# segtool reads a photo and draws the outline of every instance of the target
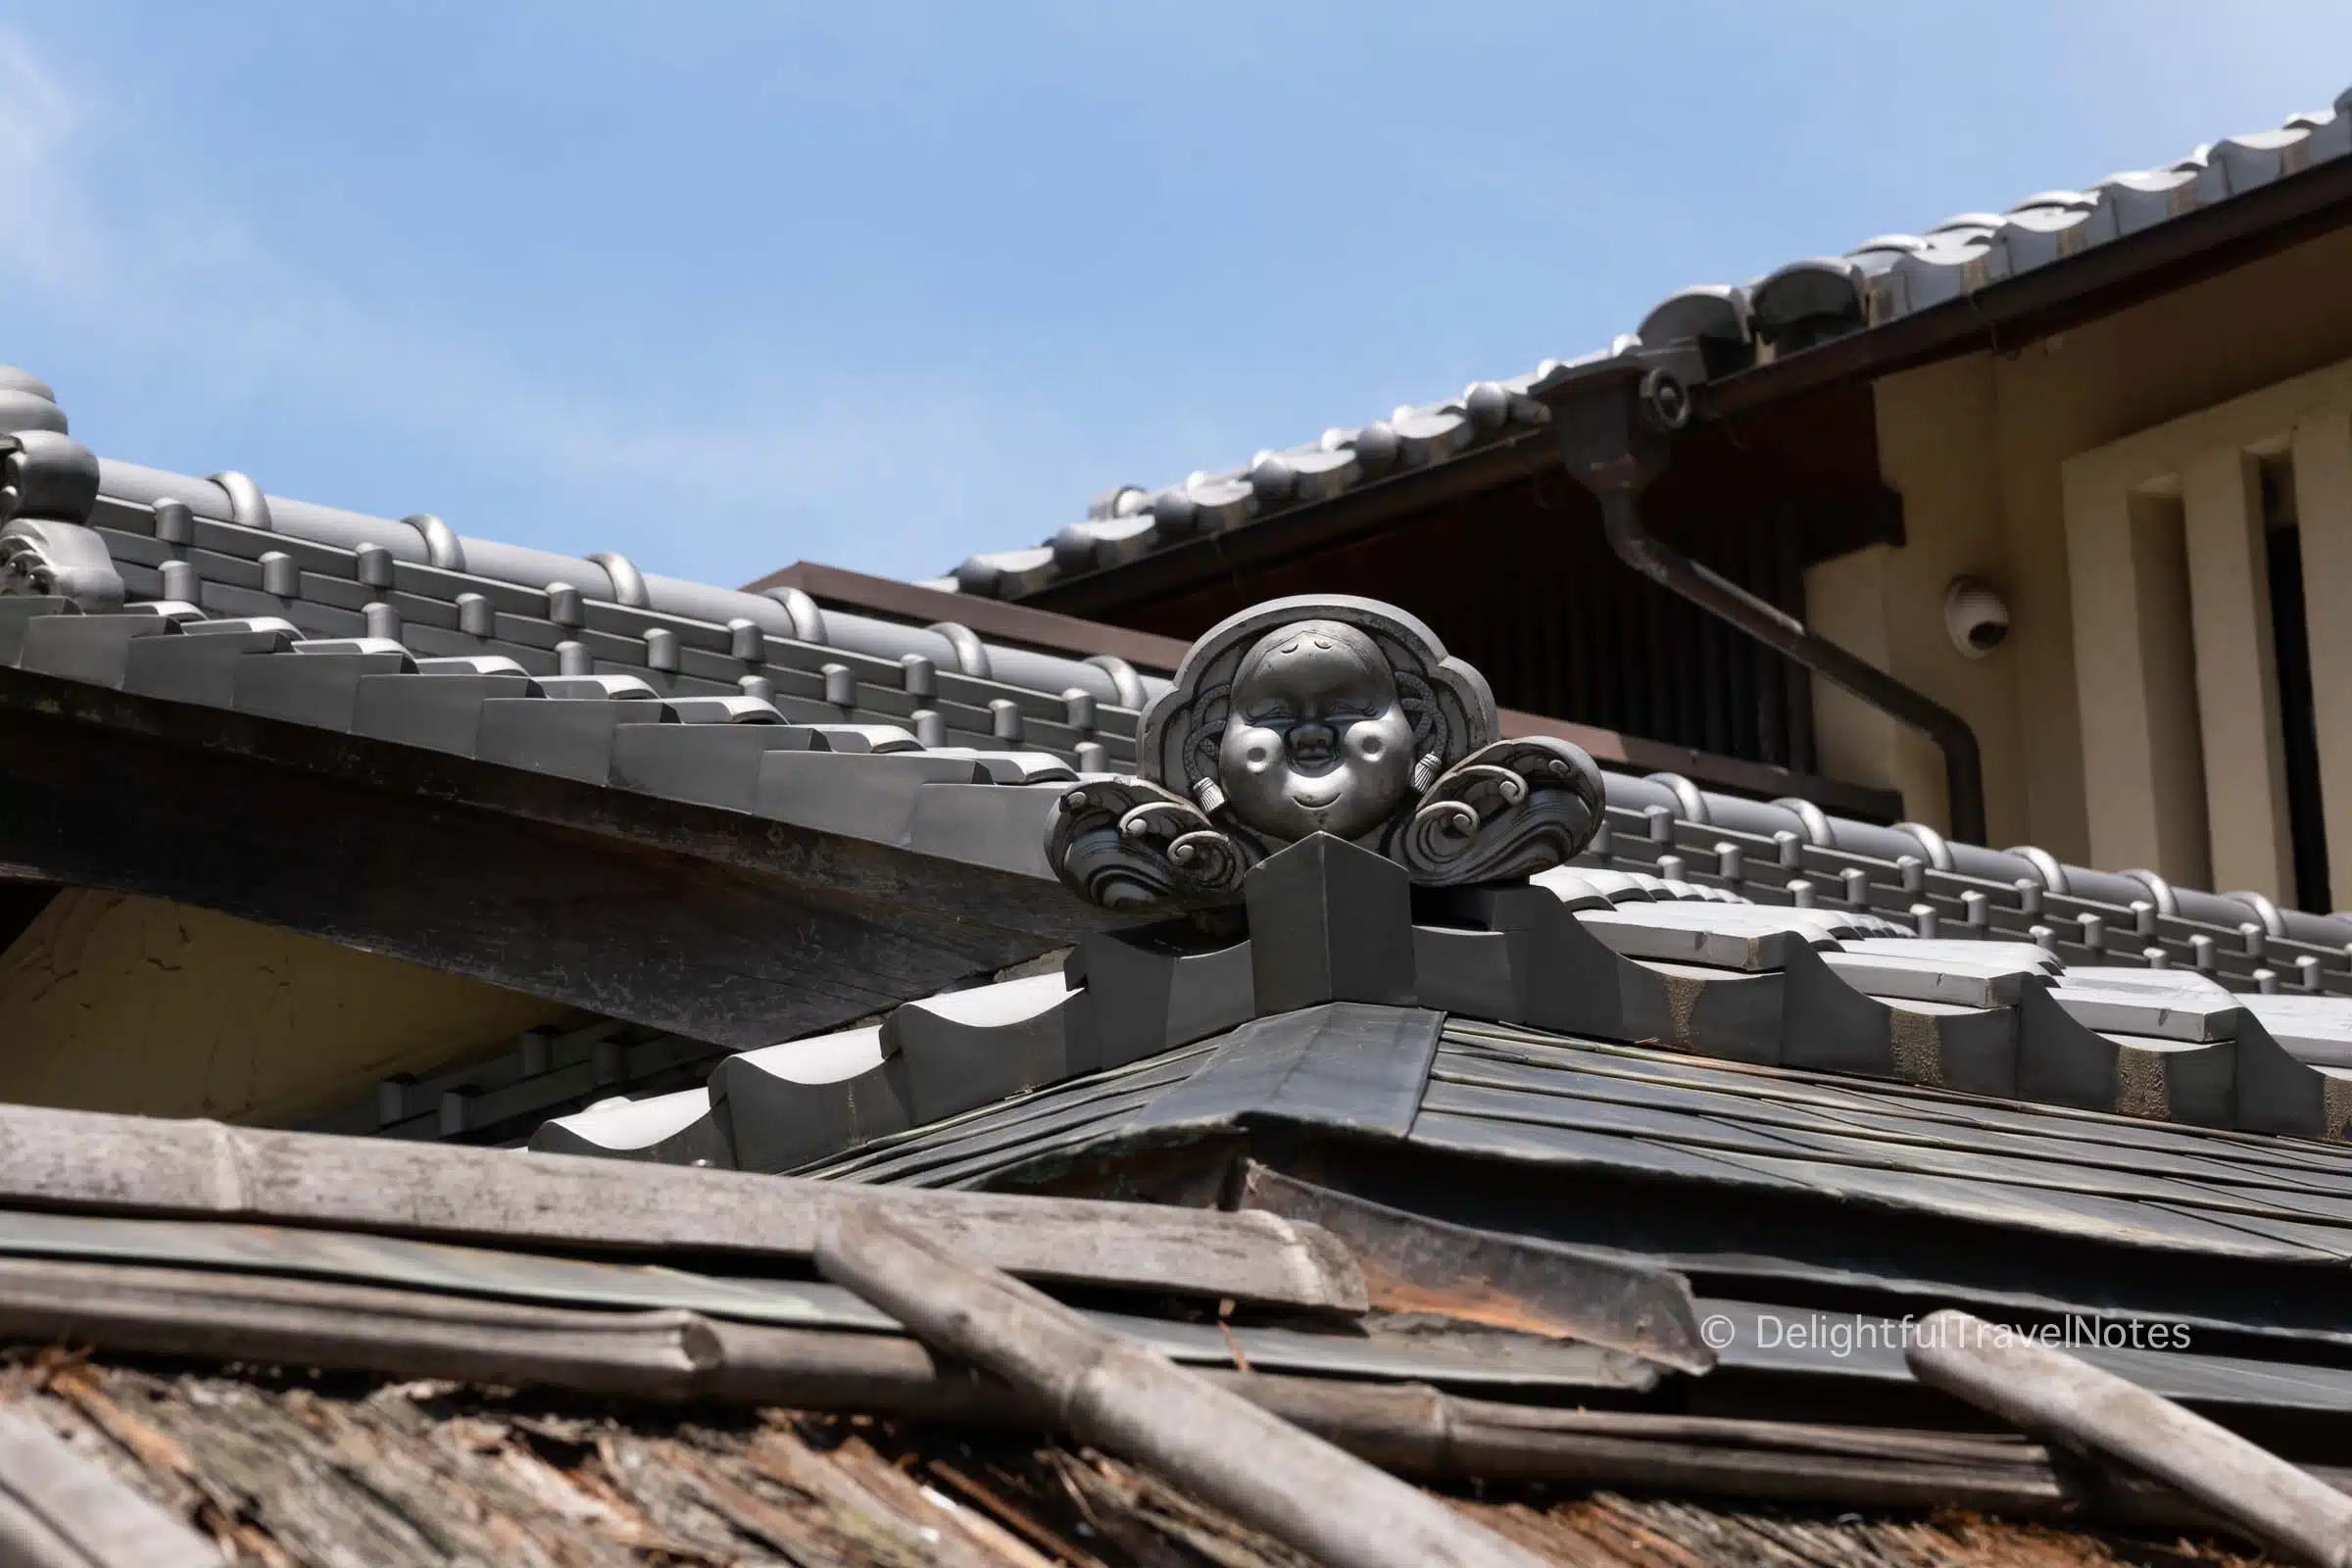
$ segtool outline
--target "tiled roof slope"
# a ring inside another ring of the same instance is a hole
[[[249,712],[728,809],[1046,878],[1042,837],[1053,803],[1081,773],[1131,768],[1138,703],[1164,686],[1112,661],[1080,662],[808,606],[788,592],[766,597],[633,574],[617,558],[572,559],[453,536],[428,518],[395,522],[263,497],[235,475],[202,481],[92,458],[96,500],[80,509],[98,551],[75,564],[13,555],[14,597],[0,598],[0,664],[158,698]],[[1678,893],[1887,918],[1923,936],[2024,939],[2072,965],[2170,967],[2240,992],[2352,993],[2352,919],[2282,910],[2263,897],[2176,890],[2149,872],[2092,872],[2030,848],[2002,852],[1951,843],[1916,823],[1884,827],[1832,815],[1803,801],[1760,802],[1705,791],[1674,775],[1607,775],[1605,820],[1580,865],[1643,875]],[[674,1085],[711,1059],[712,1048],[670,1035],[610,1034],[518,1046],[515,1054],[415,1084],[395,1084],[331,1124],[418,1136],[502,1137],[598,1098]],[[52,433],[65,422],[41,385],[19,375],[0,388],[0,424]],[[119,581],[124,605],[95,612],[62,593],[77,571]],[[63,530],[19,522],[14,537],[62,556]],[[961,660],[987,677],[942,666],[935,655]]]
[[[1574,365],[1642,347],[1698,341],[1711,375],[1721,376],[1840,335],[1880,325],[2247,192],[2352,151],[2352,90],[2329,113],[2294,115],[2278,129],[2225,138],[2162,168],[2113,174],[2085,189],[2037,192],[2002,214],[1961,213],[1915,234],[1877,235],[1841,255],[1796,260],[1744,285],[1687,288],[1661,301],[1633,331]],[[1095,500],[1086,515],[1036,547],[974,555],[931,586],[1018,600],[1062,579],[1117,564],[1187,540],[1254,524],[1394,474],[1434,466],[1526,433],[1548,417],[1529,391],[1564,364],[1549,359],[1525,375],[1473,383],[1458,396],[1403,408],[1356,428],[1335,427],[1303,446],[1260,453],[1235,467],[1196,472],[1162,489],[1118,486]]]
[[[960,625],[912,626],[821,608],[797,589],[752,594],[643,572],[614,552],[577,558],[458,534],[434,515],[387,519],[264,494],[250,478],[229,472],[198,479],[99,457],[96,506],[88,514],[128,601],[188,605],[208,615],[283,622],[294,638],[394,644],[414,658],[507,661],[497,668],[531,677],[622,677],[663,698],[752,699],[792,723],[881,726],[869,746],[1046,751],[1082,766],[1117,765],[1131,758],[1136,712],[1166,684],[1107,656],[1079,660],[983,641]],[[67,421],[47,384],[0,368],[0,432],[67,432]]]
[[[916,627],[819,608],[789,588],[757,595],[638,573],[618,557],[573,558],[455,535],[433,517],[394,521],[266,496],[240,475],[196,479],[99,458],[86,522],[126,601],[122,612],[28,631],[30,620],[86,610],[58,591],[0,602],[0,662],[143,693],[322,725],[1048,875],[1038,849],[1051,803],[1077,773],[1130,769],[1140,709],[1168,684],[1108,657],[1080,661],[979,640],[957,626]],[[1950,843],[1917,823],[1885,827],[1833,815],[1801,800],[1763,803],[1704,790],[1675,775],[1607,775],[1608,817],[1585,860],[1774,903],[1873,909],[1934,934],[2029,936],[2073,960],[2194,968],[2238,989],[2352,990],[2352,918],[2281,909],[2262,896],[2177,890],[2152,873],[2089,871],[2029,847],[2002,852]],[[63,433],[66,421],[45,384],[0,371],[0,430]]]
[[[55,595],[0,599],[0,665],[451,752],[626,790],[710,805],[1048,877],[1041,843],[1051,806],[1079,773],[1053,752],[981,749],[988,738],[952,733],[936,748],[856,704],[892,695],[860,690],[850,704],[698,690],[716,681],[659,671],[531,674],[526,644],[465,635],[313,638],[280,613],[208,615],[183,600],[140,602],[95,615]],[[1831,815],[1803,801],[1758,802],[1702,790],[1675,775],[1605,775],[1607,820],[1579,863],[1641,872],[1750,902],[1881,912],[1926,935],[2025,938],[2074,959],[2194,970],[2234,989],[2352,992],[2352,917],[2284,910],[2264,896],[2178,890],[2150,871],[2111,873],[2068,865],[2032,847],[2001,851],[1951,843],[1920,823],[1881,826]],[[767,678],[795,672],[785,660],[826,658],[825,650],[765,638]],[[1098,707],[1094,734],[1132,746],[1133,711]],[[243,589],[214,600],[227,611],[300,609],[300,604]],[[211,542],[260,545],[222,530]],[[117,544],[150,536],[109,529]]]
[[[644,676],[530,677],[498,655],[417,657],[391,641],[304,639],[281,616],[206,616],[182,603],[89,615],[58,597],[0,599],[0,664],[565,774],[618,790],[699,803],[1047,878],[1042,846],[1047,813],[1077,773],[1046,753],[925,751],[905,731],[849,723],[789,723],[759,698],[662,697]],[[2063,865],[2041,852],[1955,846],[1918,824],[1882,827],[1828,815],[1801,802],[1761,803],[1700,791],[1682,778],[1606,775],[1606,820],[1581,859],[1586,901],[1728,900],[1829,919],[1888,921],[1919,935],[2027,943],[2070,965],[2169,969],[2183,985],[2317,997],[2352,992],[2352,920],[2279,909],[2263,898],[2178,891],[2150,873],[2106,873]],[[527,1040],[496,1060],[456,1067],[421,1083],[393,1083],[329,1125],[416,1137],[509,1137],[571,1106],[699,1077],[717,1056],[713,1047],[680,1037],[609,1025],[554,1040]]]
[[[1410,920],[1360,889],[1311,953],[1297,934],[1213,948],[1176,927],[1087,938],[1062,970],[904,1004],[878,1025],[727,1056],[703,1090],[607,1102],[540,1130],[533,1148],[770,1171],[809,1168],[873,1146],[845,1168],[876,1179],[972,1183],[1059,1151],[1254,1115],[1293,1113],[1396,1139],[1466,1108],[1432,1105],[1431,1048],[1440,1016],[1526,1027],[1558,1038],[1667,1046],[1702,1056],[2199,1126],[2338,1140],[2352,1121],[2352,998],[2230,993],[2206,974],[2063,960],[2050,944],[1918,937],[1879,915],[1820,906],[1766,908],[1648,876],[1562,867],[1520,887],[1433,902]],[[1280,1000],[1300,996],[1393,1003],[1370,1020]],[[1488,1106],[1499,1121],[1545,1121],[1540,1084],[1519,1107]],[[1314,1103],[1312,1054],[1329,1055],[1333,1102]],[[1252,925],[1279,906],[1252,888]]]

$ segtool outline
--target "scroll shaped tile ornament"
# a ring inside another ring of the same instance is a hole
[[[1143,914],[1239,904],[1247,871],[1277,849],[1322,832],[1388,856],[1424,886],[1493,883],[1523,877],[1567,861],[1588,843],[1604,810],[1600,774],[1582,749],[1552,738],[1498,739],[1497,708],[1482,675],[1446,653],[1427,626],[1397,608],[1356,597],[1307,596],[1276,600],[1230,616],[1200,639],[1183,659],[1172,687],[1145,712],[1138,735],[1138,776],[1087,780],[1061,797],[1047,829],[1047,858],[1064,883],[1094,905]]]
[[[0,596],[61,597],[72,601],[87,613],[121,611],[126,593],[104,541],[95,531],[75,523],[40,518],[17,518],[0,526]]]
[[[54,596],[72,600],[86,612],[118,611],[124,603],[124,588],[103,538],[85,524],[98,497],[99,471],[96,458],[76,440],[56,430],[30,429],[0,434],[0,596]]]

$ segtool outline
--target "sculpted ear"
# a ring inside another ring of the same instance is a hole
[[[1413,727],[1413,748],[1416,760],[1412,782],[1416,795],[1426,791],[1444,768],[1449,735],[1445,713],[1430,684],[1411,669],[1393,667],[1393,674],[1399,693],[1399,702]]]
[[[1186,740],[1184,754],[1188,791],[1205,812],[1213,814],[1224,803],[1224,794],[1219,782],[1219,752],[1230,715],[1230,685],[1220,684],[1203,690],[1197,706],[1195,725]]]

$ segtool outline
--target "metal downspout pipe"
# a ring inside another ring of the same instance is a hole
[[[1987,843],[1982,759],[1977,736],[1964,718],[1651,534],[1641,517],[1640,493],[1667,465],[1672,433],[1689,421],[1690,403],[1687,389],[1671,368],[1629,356],[1569,371],[1561,380],[1536,394],[1548,404],[1569,472],[1599,501],[1605,538],[1618,559],[1639,573],[1933,740],[1944,755],[1951,837],[1970,843]]]

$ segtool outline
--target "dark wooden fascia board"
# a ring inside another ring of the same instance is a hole
[[[1296,507],[1262,521],[1196,537],[1120,564],[1065,577],[1041,589],[1024,603],[1074,616],[1105,613],[1155,601],[1206,581],[1244,579],[1253,569],[1306,556],[1448,502],[1559,467],[1557,443],[1549,428],[1540,426],[1438,465],[1395,473],[1357,485],[1327,501]]]
[[[1842,380],[1870,379],[1979,350],[2006,351],[2254,262],[2352,222],[2352,158],[2340,157],[2258,188],[1892,320],[1828,341],[1698,387],[1696,403],[1702,420],[1726,417]]]

